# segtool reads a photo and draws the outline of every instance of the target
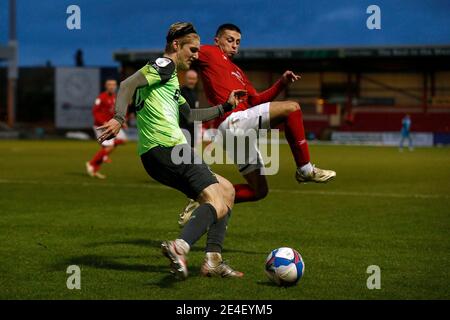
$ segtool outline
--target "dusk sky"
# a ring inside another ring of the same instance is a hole
[[[389,45],[450,45],[450,0],[411,1],[399,0],[362,1],[356,0],[328,1],[322,0],[307,1],[293,0],[283,1],[227,0],[162,1],[116,0],[45,0],[41,1],[17,0],[17,24],[20,49],[19,62],[21,66],[44,65],[48,59],[55,66],[70,66],[74,64],[74,53],[79,48],[83,49],[85,63],[89,66],[117,66],[112,57],[113,52],[120,49],[163,49],[166,32],[170,24],[177,21],[190,21],[194,23],[204,43],[211,43],[218,24],[229,22],[237,24],[243,32],[242,48],[268,48],[335,47]],[[81,7],[81,30],[68,30],[66,26],[67,8],[71,3]],[[367,7],[374,4],[381,8],[381,30],[369,30],[366,26],[366,21],[369,16],[366,12]],[[8,36],[8,0],[0,0],[0,43],[6,43]]]

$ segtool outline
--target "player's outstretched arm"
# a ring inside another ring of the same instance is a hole
[[[230,94],[228,100],[224,104],[211,107],[207,108],[191,109],[187,103],[180,106],[180,113],[185,123],[189,124],[195,121],[208,121],[216,118],[222,116],[226,112],[230,111],[235,108],[238,103],[241,96],[247,92],[244,90],[233,90]]]
[[[302,77],[289,70],[288,70],[283,73],[282,77],[269,88],[262,92],[257,92],[251,84],[248,79],[246,79],[248,83],[247,85],[250,89],[249,90],[249,95],[248,99],[251,106],[255,106],[260,104],[273,101],[281,92],[286,86],[300,79]]]
[[[120,83],[119,90],[116,99],[115,112],[115,116],[105,124],[97,129],[102,131],[102,133],[99,137],[98,140],[100,143],[104,141],[112,138],[116,136],[125,121],[128,106],[132,98],[135,91],[138,87],[144,86],[148,84],[146,77],[139,71],[138,71]]]

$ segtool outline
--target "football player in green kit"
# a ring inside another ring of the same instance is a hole
[[[125,119],[127,107],[134,94],[137,113],[137,123],[139,139],[138,151],[145,169],[150,176],[161,183],[181,191],[190,198],[195,199],[201,204],[193,213],[193,218],[183,228],[179,237],[172,241],[164,241],[161,246],[163,254],[171,261],[171,270],[179,279],[185,279],[188,274],[186,257],[191,247],[203,234],[207,233],[206,254],[205,260],[201,268],[201,274],[205,276],[242,277],[243,273],[235,270],[223,261],[221,254],[228,221],[234,202],[234,187],[228,180],[212,172],[187,143],[186,139],[179,126],[180,122],[207,121],[215,118],[234,108],[243,92],[239,90],[232,91],[227,102],[213,107],[192,110],[181,95],[176,70],[187,70],[198,57],[200,38],[191,23],[174,23],[167,33],[165,51],[163,56],[148,64],[122,82],[117,95],[114,118],[101,127],[102,133],[99,137],[100,142],[112,137],[118,133]],[[175,159],[181,155],[184,160],[181,164]]]

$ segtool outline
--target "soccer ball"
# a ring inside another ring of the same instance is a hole
[[[291,248],[287,247],[282,247],[272,251],[268,256],[266,260],[265,267],[265,271],[270,280],[280,286],[291,286],[296,284],[300,279],[304,273],[305,267],[303,260],[300,254],[295,250]]]

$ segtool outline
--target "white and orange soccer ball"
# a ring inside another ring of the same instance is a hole
[[[282,247],[272,251],[268,256],[266,260],[265,267],[265,271],[270,280],[280,286],[291,286],[297,284],[299,280],[300,280],[304,273],[305,267],[303,260],[300,254],[295,250],[291,248],[287,247]]]

